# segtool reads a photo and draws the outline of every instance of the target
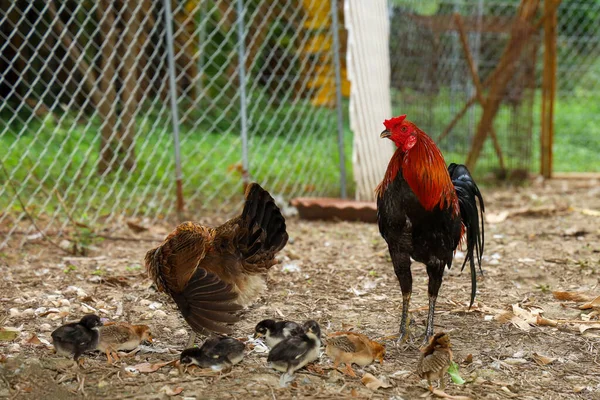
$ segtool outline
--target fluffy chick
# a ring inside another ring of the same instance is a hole
[[[117,351],[130,351],[136,349],[142,341],[152,342],[152,336],[148,325],[133,325],[122,322],[103,326],[99,331],[100,335],[97,347],[97,349],[105,353],[107,357],[107,362],[111,364],[119,359]]]
[[[74,361],[79,362],[79,358],[84,352],[94,350],[98,344],[99,334],[98,330],[102,323],[100,318],[93,314],[88,314],[81,318],[80,322],[66,324],[53,331],[51,335],[54,347],[58,355],[73,356]]]
[[[267,359],[271,367],[279,371],[284,372],[280,380],[280,386],[284,387],[293,380],[293,373],[309,363],[319,358],[319,351],[321,344],[321,333],[320,328],[317,322],[313,320],[308,320],[303,325],[304,333],[284,339],[271,349]]]
[[[369,365],[376,359],[382,364],[385,353],[385,347],[379,343],[371,340],[366,336],[360,333],[343,331],[345,332],[338,332],[328,335],[327,339],[325,352],[334,362],[334,368],[337,368],[340,363],[346,364],[346,373],[353,377],[357,377],[351,366],[352,363],[356,364],[363,367]]]
[[[261,321],[256,325],[255,330],[254,338],[264,337],[266,345],[271,349],[284,339],[294,336],[301,335],[304,331],[303,327],[295,322],[291,321],[277,321],[270,319],[266,319]]]
[[[196,365],[202,368],[211,368],[216,371],[228,368],[240,362],[244,356],[245,344],[237,339],[222,336],[224,337],[214,337],[207,339],[200,348],[190,348],[186,349],[181,353],[180,360],[180,365]]]
[[[426,378],[428,382],[430,391],[432,391],[432,380],[438,380],[439,386],[442,390],[445,388],[445,375],[452,361],[453,354],[452,353],[449,334],[441,332],[434,335],[427,346],[423,350],[417,368],[417,374],[422,378]]]

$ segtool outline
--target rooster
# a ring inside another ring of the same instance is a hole
[[[189,348],[195,339],[195,333],[232,333],[224,324],[238,322],[234,312],[249,304],[259,296],[266,288],[264,273],[277,262],[274,256],[286,245],[288,238],[285,220],[270,194],[256,183],[252,183],[246,190],[244,207],[241,214],[216,228],[209,227],[191,222],[184,222],[171,233],[160,246],[147,252],[145,262],[147,272],[159,290],[169,294],[193,331],[188,342]]]
[[[472,306],[476,291],[476,260],[481,271],[481,258],[484,250],[483,199],[477,186],[466,167],[459,164],[450,164],[447,169],[441,152],[430,137],[403,115],[384,121],[385,129],[379,137],[391,139],[397,148],[390,161],[383,179],[376,189],[379,231],[388,245],[395,273],[400,283],[403,299],[402,315],[400,325],[400,342],[407,340],[407,319],[412,289],[411,258],[426,265],[429,280],[428,285],[429,307],[424,342],[428,342],[433,333],[435,304],[442,281],[445,267],[451,268],[454,252],[465,236],[467,249],[462,269],[469,261],[471,276],[471,291],[470,306]],[[481,214],[481,228],[479,219]]]

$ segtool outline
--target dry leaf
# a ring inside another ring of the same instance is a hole
[[[184,391],[183,387],[179,387],[171,388],[169,386],[165,385],[160,390],[160,391],[168,396],[174,396],[178,395]]]
[[[141,373],[151,373],[156,371],[165,366],[169,365],[173,365],[177,360],[172,360],[174,361],[162,362],[153,364],[149,363],[143,363],[135,365],[129,368],[136,370]]]
[[[538,321],[538,318],[543,318],[539,315],[544,311],[538,308],[534,308],[527,310],[521,307],[517,303],[512,306],[512,311],[499,311],[499,314],[495,315],[494,319],[502,323],[509,322],[519,329],[525,331],[529,331],[531,327],[537,325]]]
[[[517,216],[527,216],[531,217],[546,216],[551,216],[560,213],[569,211],[568,207],[561,206],[559,207],[553,205],[551,206],[527,207],[521,208],[510,212],[510,217]]]
[[[585,332],[588,330],[593,329],[600,329],[600,323],[597,323],[593,324],[583,324],[579,325],[579,332],[583,334]]]
[[[472,400],[470,397],[466,396],[455,396],[448,394],[443,391],[439,389],[434,389],[433,392],[428,391],[419,397],[425,398],[423,397],[428,397],[432,393],[437,396],[437,397],[444,398],[452,400]]]
[[[108,277],[103,277],[100,282],[113,286],[129,287],[131,285],[127,282],[128,278],[124,276],[110,276]]]
[[[243,175],[244,171],[243,164],[241,163],[235,163],[237,164],[232,164],[227,167],[227,171],[230,172],[234,172],[234,171],[240,174],[241,175]]]
[[[575,210],[576,210],[582,213],[582,214],[591,216],[600,217],[600,211],[591,209],[583,209],[575,208]]]
[[[473,361],[473,356],[472,354],[468,354],[465,358],[463,362],[465,364],[471,364]]]
[[[388,383],[386,383],[369,373],[365,373],[361,379],[361,382],[368,388],[375,391],[382,387],[383,388],[388,388],[392,386]]]
[[[354,388],[352,388],[351,391],[351,396],[354,397],[358,397],[358,393],[356,389]]]
[[[0,341],[13,341],[18,335],[18,331],[12,330],[7,330],[4,328],[0,328]]]
[[[533,353],[532,356],[533,360],[539,365],[544,366],[549,364],[556,360],[556,358],[553,358],[545,356],[535,353]]]
[[[573,301],[578,302],[589,301],[591,297],[582,293],[578,292],[555,291],[553,291],[553,296],[557,299],[563,301]]]
[[[511,323],[516,327],[524,331],[528,331],[531,329],[531,325],[525,320],[515,315],[510,320]]]
[[[558,321],[552,320],[538,315],[536,319],[536,324],[540,326],[550,326],[554,327],[558,326]]]
[[[322,367],[317,364],[313,363],[308,365],[307,364],[306,368],[308,371],[319,375],[325,375],[325,373]]]
[[[485,215],[485,219],[487,223],[493,224],[500,223],[504,221],[508,218],[510,212],[506,211],[500,211],[502,212],[496,214],[490,213],[486,213]]]
[[[579,307],[579,309],[584,310],[594,308],[600,308],[600,296],[598,296],[591,301],[584,304]]]
[[[36,334],[32,334],[32,336],[28,339],[26,340],[25,344],[34,345],[34,346],[41,345],[42,343]]]
[[[148,230],[148,228],[138,224],[132,221],[127,221],[126,223],[129,228],[135,233],[139,233],[144,232]]]

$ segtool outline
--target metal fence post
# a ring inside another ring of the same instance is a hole
[[[344,140],[343,112],[341,80],[340,48],[338,15],[337,0],[331,0],[331,10],[333,42],[333,52],[335,71],[336,99],[337,118],[338,138],[338,146],[340,165],[340,192],[341,198],[347,198],[345,157]]]
[[[200,12],[201,14],[199,38],[199,62],[199,73],[198,82],[199,90],[201,98],[204,98],[204,81],[205,67],[205,56],[206,46],[205,48],[207,34],[206,29],[207,22],[208,18],[207,13],[207,0],[201,0],[201,8]]]
[[[247,110],[246,87],[246,82],[245,59],[244,8],[243,0],[237,0],[236,4],[237,10],[238,51],[239,67],[240,101],[241,134],[242,140],[242,155],[243,177],[244,191],[249,182],[249,166],[248,143],[248,131]]]
[[[172,22],[173,18],[170,0],[163,0],[164,8],[164,14],[166,29],[167,52],[169,81],[170,98],[172,117],[174,146],[175,152],[176,176],[176,191],[177,200],[176,207],[178,212],[183,211],[184,207],[182,180],[182,175],[179,132],[180,124],[177,101],[177,93],[174,50],[174,39]]]

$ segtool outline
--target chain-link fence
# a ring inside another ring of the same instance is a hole
[[[519,9],[520,1],[445,0],[426,4],[402,0],[393,10],[393,18],[398,22],[392,26],[391,48],[392,68],[392,97],[395,113],[407,113],[438,141],[448,162],[465,162],[465,156],[470,154],[484,113],[483,104],[497,106],[493,126],[480,154],[476,172],[478,176],[491,171],[501,174],[522,174],[532,168],[533,105],[536,86],[535,71],[540,40],[536,33],[515,32],[515,26],[520,23]],[[506,51],[509,43],[519,51]],[[492,88],[498,80],[503,80],[504,85]],[[530,15],[535,17],[535,10],[531,10]]]
[[[391,0],[392,23],[390,45],[392,69],[392,98],[394,113],[407,113],[438,141],[449,162],[469,162],[484,114],[493,115],[492,129],[482,147],[476,171],[477,175],[523,179],[527,172],[538,172],[540,159],[541,72],[543,67],[543,32],[544,2],[535,0],[446,0],[427,2],[408,0]],[[600,1],[563,0],[558,11],[558,95],[555,111],[554,171],[600,171],[600,145],[598,93],[596,87],[600,81]],[[483,102],[478,97],[478,84]]]
[[[599,1],[587,1],[563,0],[558,10],[558,35],[557,98],[555,116],[554,154],[553,170],[561,172],[600,172],[600,5]]]
[[[228,216],[239,205],[244,182],[258,180],[281,200],[300,195],[340,195],[344,182],[339,153],[351,148],[351,134],[340,144],[338,128],[336,90],[349,94],[349,85],[345,78],[345,41],[342,0],[110,0],[88,1],[46,0],[0,1],[0,243],[39,237],[41,232],[56,235],[73,230],[87,232],[121,226],[128,217],[149,224],[173,215],[184,205],[190,219],[210,215]],[[476,174],[519,178],[539,168],[543,1],[533,0],[390,0],[391,91],[394,114],[406,113],[437,140],[449,162],[478,159]],[[562,0],[558,16],[558,94],[555,117],[554,171],[600,171],[599,93],[600,71],[600,1]],[[479,141],[480,125],[486,114],[493,122],[488,139]],[[340,46],[340,79],[336,80],[336,46]]]
[[[339,195],[341,189],[336,112],[336,89],[348,91],[347,82],[335,81],[335,41],[333,12],[342,10],[336,2],[313,0],[103,0],[97,1],[29,0],[0,2],[0,72],[0,162],[0,238],[34,236],[41,230],[50,234],[64,233],[67,228],[97,229],[120,225],[129,216],[149,223],[174,214],[183,203],[193,218],[226,213],[240,204],[245,181],[258,180],[276,196],[287,198],[299,195]]]

